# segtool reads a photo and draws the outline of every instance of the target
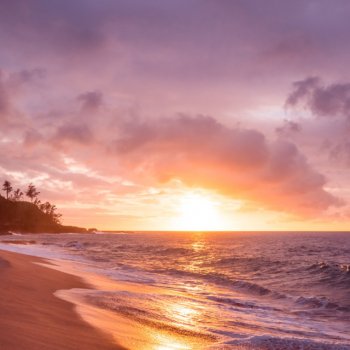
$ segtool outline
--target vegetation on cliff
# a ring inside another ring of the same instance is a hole
[[[53,233],[76,232],[86,232],[86,229],[72,226],[65,226],[61,224],[61,214],[57,212],[56,206],[48,202],[42,202],[38,197],[40,193],[33,184],[30,184],[24,193],[19,189],[14,190],[10,182],[6,180],[3,184],[2,189],[5,193],[5,196],[0,195],[0,233],[5,234],[10,232],[31,233]],[[31,201],[23,201],[24,194]]]

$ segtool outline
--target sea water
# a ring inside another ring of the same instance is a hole
[[[307,232],[222,233],[208,232],[158,232],[148,233],[126,232],[122,233],[90,234],[31,235],[11,237],[5,240],[36,241],[29,246],[13,246],[15,250],[41,256],[58,258],[81,264],[95,274],[119,283],[119,287],[96,291],[79,291],[86,304],[125,320],[131,326],[146,328],[159,339],[143,346],[135,340],[135,349],[254,349],[350,349],[350,233],[327,232]],[[170,341],[160,334],[174,334],[179,341]]]

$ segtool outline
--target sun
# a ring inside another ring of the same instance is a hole
[[[183,196],[179,201],[178,214],[174,219],[174,229],[178,230],[199,231],[219,230],[223,228],[223,222],[219,210],[219,204],[207,196],[195,193],[191,193]]]

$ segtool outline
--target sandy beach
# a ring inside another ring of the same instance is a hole
[[[130,233],[125,235],[105,234],[96,235],[78,234],[13,236],[6,238],[7,244],[0,242],[0,349],[58,349],[98,349],[169,350],[250,349],[271,350],[275,349],[350,350],[350,339],[348,325],[350,305],[349,292],[348,255],[349,235],[340,233],[299,233],[298,239],[291,239],[292,233],[264,233],[263,237],[255,234],[207,233],[203,235],[151,233]],[[316,257],[312,253],[316,245],[320,250]],[[326,263],[316,263],[320,256]],[[334,262],[334,252],[338,254]]]
[[[111,337],[94,328],[82,320],[80,316],[75,312],[73,304],[62,300],[54,296],[54,291],[75,288],[90,288],[77,277],[38,265],[37,262],[47,262],[42,259],[0,250],[0,279],[1,283],[0,294],[0,349],[5,350],[23,349],[32,350],[36,349],[57,350],[83,349],[88,350],[97,349],[101,350],[124,349],[117,345]]]

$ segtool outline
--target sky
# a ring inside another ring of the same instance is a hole
[[[269,0],[99,0],[2,0],[0,18],[0,181],[9,180],[15,188],[34,183],[41,193],[40,198],[56,204],[66,224],[117,230],[347,230],[350,217],[350,71],[348,63],[350,58],[350,2],[346,0],[299,0],[291,1]]]

